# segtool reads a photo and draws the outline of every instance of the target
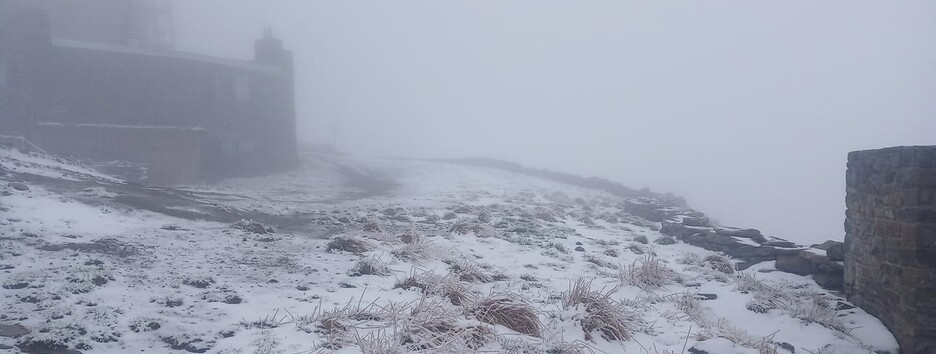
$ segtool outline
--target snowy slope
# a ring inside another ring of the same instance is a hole
[[[28,352],[76,350],[83,353],[178,352],[238,353],[291,353],[500,352],[523,353],[789,353],[897,353],[896,341],[878,320],[818,287],[811,279],[774,271],[770,261],[737,273],[722,256],[682,243],[667,244],[658,224],[622,212],[622,199],[606,193],[492,169],[418,161],[365,160],[305,152],[300,170],[277,176],[229,180],[212,186],[189,186],[180,190],[155,190],[127,185],[77,165],[43,156],[0,149],[0,165],[6,170],[0,202],[0,348]],[[161,205],[142,204],[130,196],[158,195]],[[14,189],[7,182],[24,182],[29,190]],[[265,223],[236,222],[241,217]]]

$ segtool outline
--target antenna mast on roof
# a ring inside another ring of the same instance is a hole
[[[131,0],[132,41],[132,45],[144,47],[150,47],[164,49],[172,49],[175,41],[173,15],[171,0]]]

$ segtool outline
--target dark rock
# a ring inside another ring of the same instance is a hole
[[[7,345],[3,344],[0,344],[0,350],[7,350],[14,349],[14,347],[12,346]]]
[[[11,182],[7,185],[17,191],[28,191],[29,187],[25,184],[20,182]]]
[[[787,342],[782,342],[778,344],[779,348],[789,351],[791,353],[795,353],[795,347],[791,344]]]
[[[838,301],[835,310],[840,311],[848,310],[856,308],[857,307],[846,302]]]
[[[168,336],[161,339],[174,350],[184,350],[193,353],[205,353],[211,348],[207,346],[202,347],[200,343],[204,343],[204,339],[197,338],[191,339],[186,336]]]
[[[26,328],[20,325],[16,324],[11,325],[5,324],[0,324],[0,337],[16,338],[29,333],[30,331]]]
[[[701,300],[703,301],[714,300],[718,298],[717,294],[699,293],[694,296],[695,299]]]
[[[586,250],[581,246],[577,246],[574,250],[576,251],[583,252]]]
[[[834,244],[830,245],[827,250],[827,255],[831,261],[845,261],[845,254],[844,243],[837,242]]]
[[[81,352],[76,350],[71,349],[64,345],[52,340],[43,340],[39,341],[27,341],[18,345],[18,347],[23,353],[32,354],[81,354]]]
[[[340,217],[336,220],[340,223],[345,224],[349,224],[352,222],[350,218],[346,217]]]
[[[832,240],[828,240],[820,244],[814,244],[810,246],[813,248],[824,250],[828,250],[830,246],[841,242],[834,241]]]
[[[577,242],[574,244],[579,245],[583,245],[583,243],[581,242]]]
[[[817,273],[817,268],[811,261],[797,254],[798,255],[781,255],[776,258],[776,268],[781,271],[799,275],[808,275]]]
[[[836,291],[842,291],[844,288],[844,273],[837,274],[831,273],[820,273],[818,274],[814,274],[812,277],[816,283],[820,285],[824,289]]]
[[[688,349],[688,353],[693,354],[709,354],[708,352],[703,350],[697,349],[694,347],[692,347]]]
[[[707,226],[705,221],[699,218],[684,217],[682,220],[682,225],[689,226],[698,227],[702,227]]]
[[[735,268],[740,271],[746,270],[747,269],[754,265],[755,265],[761,262],[751,262],[741,261],[743,262],[739,262],[735,263]]]
[[[715,233],[725,236],[731,236],[736,237],[747,238],[759,243],[764,243],[768,241],[761,233],[759,230],[753,229],[722,228],[716,228]]]
[[[382,211],[382,214],[387,215],[385,216],[391,217],[396,216],[398,213],[397,209],[391,208],[387,208]]]
[[[802,247],[790,241],[776,240],[772,240],[764,243],[762,245],[767,246],[779,248],[800,248]]]

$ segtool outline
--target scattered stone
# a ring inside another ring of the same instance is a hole
[[[30,331],[26,328],[18,324],[9,325],[7,324],[0,324],[0,337],[15,338],[28,334]]]
[[[51,340],[42,340],[36,341],[30,340],[18,345],[19,350],[28,354],[81,354],[81,352],[76,350],[71,349],[57,341]]]
[[[272,228],[269,228],[262,224],[261,223],[249,220],[241,220],[234,224],[235,228],[243,230],[251,233],[258,234],[263,234],[272,233]]]
[[[577,242],[574,244],[579,245],[583,245],[583,243],[581,242]]]
[[[585,251],[584,247],[580,246],[577,246],[574,250],[579,252],[583,252]]]
[[[11,182],[7,185],[17,191],[28,191],[29,187],[25,184],[20,182]]]
[[[210,277],[205,277],[203,278],[187,278],[183,280],[183,284],[195,287],[195,288],[204,289],[211,285],[215,283],[214,279]]]
[[[295,288],[300,291],[308,291],[310,288],[308,286],[304,285],[299,285]]]
[[[648,244],[649,242],[648,238],[645,236],[642,235],[637,237],[633,240],[642,244]]]
[[[453,212],[448,212],[443,215],[442,220],[452,220],[457,218],[457,214]]]

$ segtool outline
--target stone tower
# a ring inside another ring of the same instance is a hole
[[[849,300],[880,319],[895,335],[904,354],[936,354],[936,146],[912,146],[853,152],[848,155],[847,174],[845,261],[845,290]]]

